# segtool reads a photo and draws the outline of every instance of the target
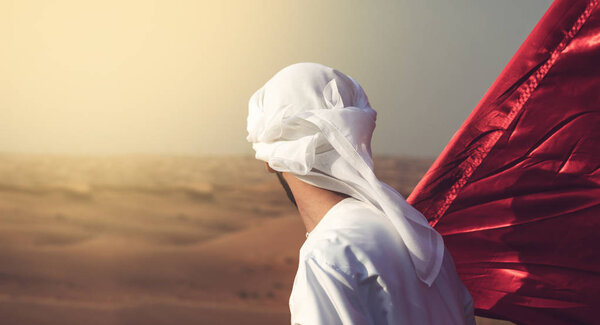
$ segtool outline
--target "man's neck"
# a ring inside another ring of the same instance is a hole
[[[348,197],[347,195],[331,191],[311,185],[300,180],[291,174],[287,173],[281,173],[287,182],[293,194],[302,220],[305,226],[307,232],[311,232],[331,208],[340,201]]]

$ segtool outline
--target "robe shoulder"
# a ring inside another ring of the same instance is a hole
[[[377,269],[384,265],[389,266],[390,259],[397,260],[408,258],[407,251],[403,242],[391,223],[383,213],[365,203],[353,199],[324,217],[309,237],[300,250],[300,263],[304,263],[310,258],[360,280],[379,273]]]

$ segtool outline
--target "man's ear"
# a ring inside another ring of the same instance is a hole
[[[272,173],[276,173],[276,171],[269,166],[267,161],[266,163],[265,161],[265,168],[267,172]]]

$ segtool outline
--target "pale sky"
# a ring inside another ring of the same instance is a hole
[[[373,154],[437,156],[492,83],[549,6],[550,0],[359,1],[341,0],[202,1],[152,0],[56,1],[0,0],[0,152],[92,154],[132,153],[211,154],[254,154],[246,139],[247,102],[250,96],[281,68],[296,62],[317,62],[331,66],[353,77],[363,86],[378,117],[373,143]]]

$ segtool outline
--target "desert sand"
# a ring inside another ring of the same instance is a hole
[[[0,158],[0,324],[62,324],[289,324],[288,298],[297,265],[298,250],[305,238],[303,225],[274,175],[266,173],[263,165],[250,156],[197,157],[134,155],[83,157],[85,156],[2,154]],[[375,157],[376,174],[406,197],[434,160],[426,158]],[[479,318],[478,324],[505,324],[509,323]]]

